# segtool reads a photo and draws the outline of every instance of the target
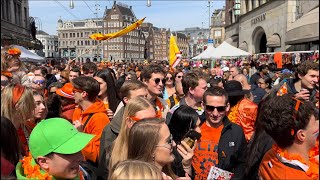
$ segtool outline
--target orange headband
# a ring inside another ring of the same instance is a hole
[[[7,71],[1,71],[1,75],[7,76],[7,77],[11,78],[13,76],[11,72]]]
[[[19,84],[17,84],[13,89],[13,98],[12,102],[13,104],[11,105],[15,106],[20,99],[25,89],[25,87]]]

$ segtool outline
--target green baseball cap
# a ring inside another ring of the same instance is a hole
[[[63,154],[72,154],[76,153],[80,151],[90,142],[94,135],[84,133],[80,132],[68,121],[62,118],[52,118],[45,120],[43,120],[35,126],[30,135],[29,144],[29,149],[34,159],[40,156],[44,156],[49,154],[53,152]]]

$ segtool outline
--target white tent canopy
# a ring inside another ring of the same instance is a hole
[[[251,54],[247,52],[235,47],[231,45],[225,41],[216,48],[215,49],[211,55],[214,59],[218,59],[224,57],[230,57],[235,56],[233,57],[240,56],[246,56]]]
[[[37,62],[35,63],[39,62],[42,63],[40,62],[45,62],[45,58],[38,55],[30,51],[22,46],[14,45],[13,46],[21,50],[21,54],[20,59],[22,61],[33,62]]]
[[[45,62],[45,58],[38,55],[32,52],[21,46],[15,45],[13,45],[14,47],[19,49],[21,50],[21,54],[19,59],[22,61],[33,62],[37,63],[40,62],[40,63]],[[1,45],[1,49],[3,48]]]
[[[200,54],[192,58],[192,60],[203,60],[210,59],[214,58],[212,56],[212,54],[215,50],[215,48],[214,48],[212,43],[209,43],[207,49]]]

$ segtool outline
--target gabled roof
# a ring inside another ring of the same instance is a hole
[[[128,16],[135,17],[135,16],[130,8],[124,7],[120,5],[116,4],[116,5],[119,9],[122,15],[127,15]]]
[[[187,39],[187,36],[183,33],[181,33],[177,32],[176,34],[178,38]]]

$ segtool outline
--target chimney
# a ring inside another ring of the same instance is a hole
[[[132,10],[132,6],[129,6],[130,10]]]
[[[116,5],[116,1],[114,1],[114,5]]]

